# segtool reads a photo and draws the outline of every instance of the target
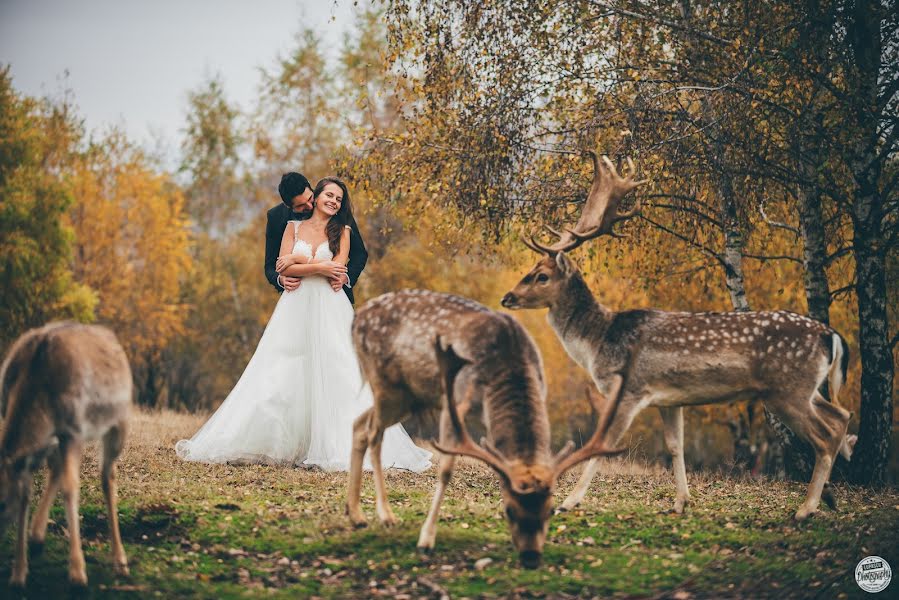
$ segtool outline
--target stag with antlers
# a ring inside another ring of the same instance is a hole
[[[580,220],[553,245],[544,245],[532,237],[528,246],[545,255],[501,302],[507,309],[549,308],[548,321],[572,358],[589,373],[600,392],[618,403],[606,437],[609,444],[617,444],[637,414],[648,406],[657,406],[662,416],[665,440],[671,454],[676,485],[675,512],[682,512],[689,499],[683,452],[683,407],[758,399],[815,450],[816,462],[805,500],[794,515],[801,520],[816,511],[838,450],[849,460],[856,436],[846,436],[850,413],[821,396],[819,389],[826,380],[835,402],[844,383],[849,355],[845,340],[834,330],[820,322],[787,311],[686,313],[654,310],[612,311],[597,302],[573,261],[565,254],[590,239],[605,235],[616,235],[611,226],[636,214],[639,203],[630,211],[619,211],[620,201],[643,182],[621,176],[606,156],[601,164],[593,153],[594,180]],[[598,463],[591,459],[562,509],[571,509],[584,498]]]
[[[376,513],[386,526],[396,521],[387,501],[380,454],[382,436],[388,427],[414,414],[441,409],[439,450],[443,453],[439,465],[438,482],[429,513],[421,529],[418,546],[423,552],[434,548],[439,509],[458,454],[484,461],[498,474],[507,520],[523,567],[532,568],[539,566],[552,507],[552,496],[558,477],[573,466],[594,456],[617,453],[604,445],[603,438],[614,405],[592,400],[601,419],[591,440],[575,452],[571,443],[554,456],[550,451],[550,435],[542,359],[532,339],[516,320],[464,298],[422,290],[410,290],[377,297],[358,311],[353,327],[353,338],[365,377],[373,390],[374,406],[355,420],[347,505],[348,516],[355,525],[366,524],[360,505],[360,489],[364,454],[370,447],[376,495]],[[480,445],[472,441],[463,422],[467,411],[480,406],[486,436]]]

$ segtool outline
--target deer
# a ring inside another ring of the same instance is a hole
[[[24,588],[27,575],[26,529],[28,525],[28,511],[34,471],[46,460],[49,467],[49,477],[35,513],[28,538],[34,553],[39,553],[45,540],[50,508],[58,490],[62,491],[70,540],[68,579],[77,588],[88,585],[79,527],[80,464],[85,443],[92,440],[102,440],[101,481],[107,507],[114,569],[118,575],[128,575],[127,559],[120,535],[117,508],[116,461],[123,448],[132,400],[132,375],[125,352],[113,332],[103,326],[56,322],[26,332],[12,344],[0,369],[0,411],[3,415],[3,428],[0,434],[0,529],[14,519],[18,529],[10,585]]]
[[[514,318],[491,310],[467,298],[423,290],[409,290],[385,294],[370,301],[357,312],[351,332],[364,377],[372,389],[373,406],[355,420],[347,497],[347,514],[354,527],[367,524],[360,506],[360,491],[364,454],[370,449],[378,518],[387,527],[397,522],[387,500],[380,453],[384,430],[412,415],[440,410],[439,439],[434,445],[440,452],[438,480],[428,515],[421,528],[417,546],[422,553],[434,549],[439,511],[457,456],[467,456],[485,462],[498,476],[506,518],[521,565],[532,570],[540,565],[550,517],[555,484],[561,474],[590,457],[620,452],[604,445],[604,423],[612,409],[598,398],[593,406],[601,418],[591,439],[576,451],[571,441],[555,455],[551,451],[542,358],[532,338]],[[463,419],[475,404],[480,405],[486,434],[479,445],[472,441]]]
[[[610,397],[617,408],[608,429],[606,442],[617,445],[637,414],[649,406],[657,407],[661,415],[666,445],[671,454],[676,490],[673,512],[682,513],[690,499],[683,452],[683,407],[757,399],[814,449],[816,460],[806,497],[793,516],[801,521],[817,510],[838,450],[848,461],[857,436],[846,436],[851,414],[835,403],[846,375],[850,351],[844,337],[823,323],[786,311],[730,312],[672,312],[642,309],[614,311],[597,302],[569,253],[589,239],[605,236],[623,237],[613,227],[639,213],[639,198],[630,210],[621,210],[622,199],[645,182],[621,175],[606,155],[599,161],[595,152],[590,152],[593,164],[593,181],[578,223],[562,232],[552,229],[559,241],[547,246],[532,235],[524,244],[544,256],[500,302],[510,310],[548,308],[547,320],[572,359],[588,373],[599,392]],[[562,504],[560,510],[570,510],[583,501],[598,464],[596,458],[587,463],[576,486]],[[834,403],[827,401],[818,390],[827,380]],[[632,174],[636,171],[632,159],[626,161]],[[834,504],[829,489],[824,501]]]

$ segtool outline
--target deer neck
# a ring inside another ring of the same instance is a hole
[[[508,460],[519,460],[526,464],[547,463],[550,449],[549,424],[544,405],[541,399],[537,398],[524,382],[508,379],[489,386],[485,391],[485,418],[489,439]]]
[[[580,366],[589,370],[595,354],[595,341],[601,339],[613,315],[612,311],[598,303],[580,274],[576,272],[568,279],[565,290],[559,295],[559,299],[549,310],[548,321],[569,354]]]

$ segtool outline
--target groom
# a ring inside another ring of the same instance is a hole
[[[305,220],[311,216],[314,201],[312,188],[306,177],[296,172],[291,172],[282,176],[278,189],[282,203],[270,209],[267,214],[265,262],[264,267],[266,278],[277,290],[293,291],[300,286],[301,278],[278,275],[275,267],[284,231],[289,220]],[[365,266],[368,255],[354,218],[350,215],[350,249],[346,275],[340,280],[331,280],[331,284],[335,291],[343,289],[352,304],[354,300],[352,289]]]

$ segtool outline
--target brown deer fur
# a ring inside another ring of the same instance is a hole
[[[114,567],[118,573],[127,573],[127,560],[121,541],[118,524],[115,461],[123,447],[132,397],[132,378],[126,355],[113,333],[104,327],[71,323],[54,323],[27,332],[12,345],[0,370],[0,406],[4,419],[0,442],[0,522],[16,519],[18,535],[10,583],[16,586],[24,586],[27,574],[26,531],[33,472],[46,457],[51,472],[31,526],[30,542],[39,548],[45,540],[49,511],[58,489],[62,489],[70,538],[69,580],[76,585],[86,585],[87,579],[80,537],[78,512],[81,456],[85,441],[102,439],[101,479],[107,505]]]
[[[663,420],[666,443],[672,453],[677,492],[674,509],[680,513],[689,499],[683,455],[683,406],[732,402],[757,398],[816,450],[816,464],[805,501],[794,516],[801,520],[816,510],[838,450],[848,459],[855,436],[846,437],[850,413],[823,398],[817,390],[827,379],[835,402],[845,378],[849,351],[842,337],[824,324],[791,312],[721,312],[695,313],[634,310],[615,312],[597,303],[574,263],[562,252],[549,251],[501,302],[509,309],[549,307],[548,320],[571,357],[589,373],[598,389],[617,405],[606,439],[616,445],[637,414],[646,406],[658,406]],[[583,499],[596,467],[595,459],[586,466],[580,482],[561,507],[569,510]]]
[[[443,409],[445,395],[447,407],[441,414],[439,448],[446,452],[439,461],[439,478],[432,504],[417,545],[424,551],[434,547],[440,503],[452,473],[456,453],[472,456],[487,462],[498,474],[512,538],[525,568],[539,565],[546,534],[559,461],[566,458],[569,467],[596,454],[609,452],[596,440],[591,453],[571,457],[570,447],[555,457],[551,454],[549,425],[545,404],[546,393],[541,355],[527,332],[510,316],[499,314],[465,298],[421,290],[385,294],[371,301],[358,311],[353,326],[353,338],[364,375],[373,390],[374,406],[355,421],[347,506],[348,516],[356,526],[366,523],[359,502],[364,452],[370,447],[378,516],[386,526],[396,521],[387,501],[380,456],[381,440],[386,428],[414,414]],[[463,423],[464,415],[475,404],[480,405],[487,438],[479,447],[471,442]],[[464,399],[457,411],[454,398]]]

